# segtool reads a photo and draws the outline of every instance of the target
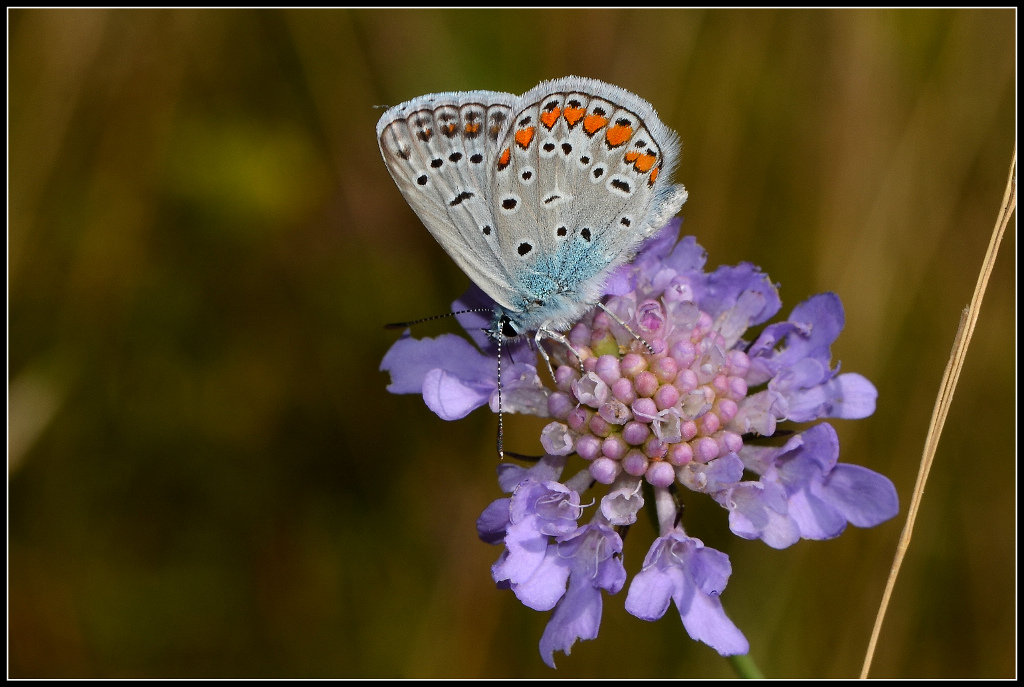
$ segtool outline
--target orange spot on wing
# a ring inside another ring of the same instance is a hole
[[[540,113],[540,119],[547,129],[552,129],[561,113],[560,108],[556,107],[551,110]]]
[[[636,151],[630,151],[624,155],[626,163],[632,163],[636,161],[639,157],[640,153]]]
[[[449,137],[453,137],[457,130],[457,124],[450,124],[443,127],[443,132]]]
[[[515,135],[516,142],[523,150],[527,149],[535,134],[535,127],[527,127],[517,131]]]
[[[644,154],[639,156],[635,163],[634,168],[637,172],[645,173],[652,168],[657,159],[655,155]],[[657,173],[655,170],[654,176],[656,179]]]
[[[480,123],[466,123],[464,129],[466,134],[475,134],[479,131],[480,127]]]
[[[657,167],[651,172],[649,180],[649,186],[653,186],[658,176],[660,171],[660,167]]]
[[[585,117],[583,122],[584,130],[591,135],[603,127],[608,123],[608,118],[599,115],[593,114]]]
[[[629,140],[633,132],[632,126],[617,124],[606,131],[606,139],[608,144],[612,147],[617,147]]]
[[[498,161],[498,169],[501,170],[508,166],[510,159],[510,148],[506,148],[501,154]]]
[[[568,107],[563,110],[563,115],[570,128],[575,126],[585,114],[585,108],[581,107],[577,108]]]

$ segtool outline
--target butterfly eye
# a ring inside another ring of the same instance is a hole
[[[507,316],[503,316],[500,321],[500,328],[501,334],[507,338],[513,338],[519,335],[519,333],[516,329],[511,321]]]

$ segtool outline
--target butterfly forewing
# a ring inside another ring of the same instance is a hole
[[[434,237],[471,279],[501,305],[511,307],[515,294],[510,287],[511,279],[498,255],[499,249],[491,207],[487,199],[499,142],[507,130],[515,95],[485,91],[428,94],[392,108],[378,122],[377,131],[380,148],[388,168],[406,199]]]

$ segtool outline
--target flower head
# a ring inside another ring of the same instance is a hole
[[[899,508],[895,490],[888,478],[862,467],[838,462],[838,438],[826,422],[792,434],[785,442],[762,443],[784,422],[810,422],[825,418],[860,419],[874,412],[877,391],[865,377],[832,366],[830,348],[845,324],[842,304],[834,293],[819,294],[796,306],[786,321],[767,325],[755,336],[747,332],[775,316],[782,306],[775,283],[750,262],[705,272],[706,253],[691,236],[678,241],[679,219],[650,239],[633,262],[618,269],[606,282],[604,310],[593,309],[567,332],[568,345],[552,344],[553,384],[545,387],[537,371],[537,355],[522,342],[514,342],[513,366],[502,368],[502,409],[552,418],[539,437],[545,456],[529,469],[507,464],[499,466],[499,484],[511,496],[494,501],[476,522],[482,540],[505,546],[491,574],[530,608],[554,611],[540,642],[541,657],[553,667],[553,651],[569,652],[576,640],[597,637],[604,591],[615,595],[626,582],[619,529],[632,524],[645,504],[644,493],[653,493],[660,531],[626,596],[625,608],[640,619],[655,620],[674,602],[689,635],[726,655],[748,652],[747,640],[725,614],[719,598],[732,570],[727,556],[686,533],[677,504],[680,491],[706,494],[728,510],[731,531],[781,549],[803,539],[838,537],[848,523],[867,528],[893,517]],[[422,393],[427,405],[445,419],[454,419],[487,402],[496,411],[497,377],[496,352],[482,331],[487,319],[474,313],[460,317],[477,346],[453,335],[417,340],[405,336],[387,353],[381,366],[392,373],[392,392]],[[561,476],[572,453],[583,459],[582,469],[566,479]],[[485,297],[474,287],[455,307],[474,307]],[[603,492],[589,512],[582,495],[599,484]]]

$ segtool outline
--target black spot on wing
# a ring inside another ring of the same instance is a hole
[[[464,191],[461,192],[454,198],[449,202],[450,207],[454,207],[460,204],[464,201],[474,196],[473,192]]]

